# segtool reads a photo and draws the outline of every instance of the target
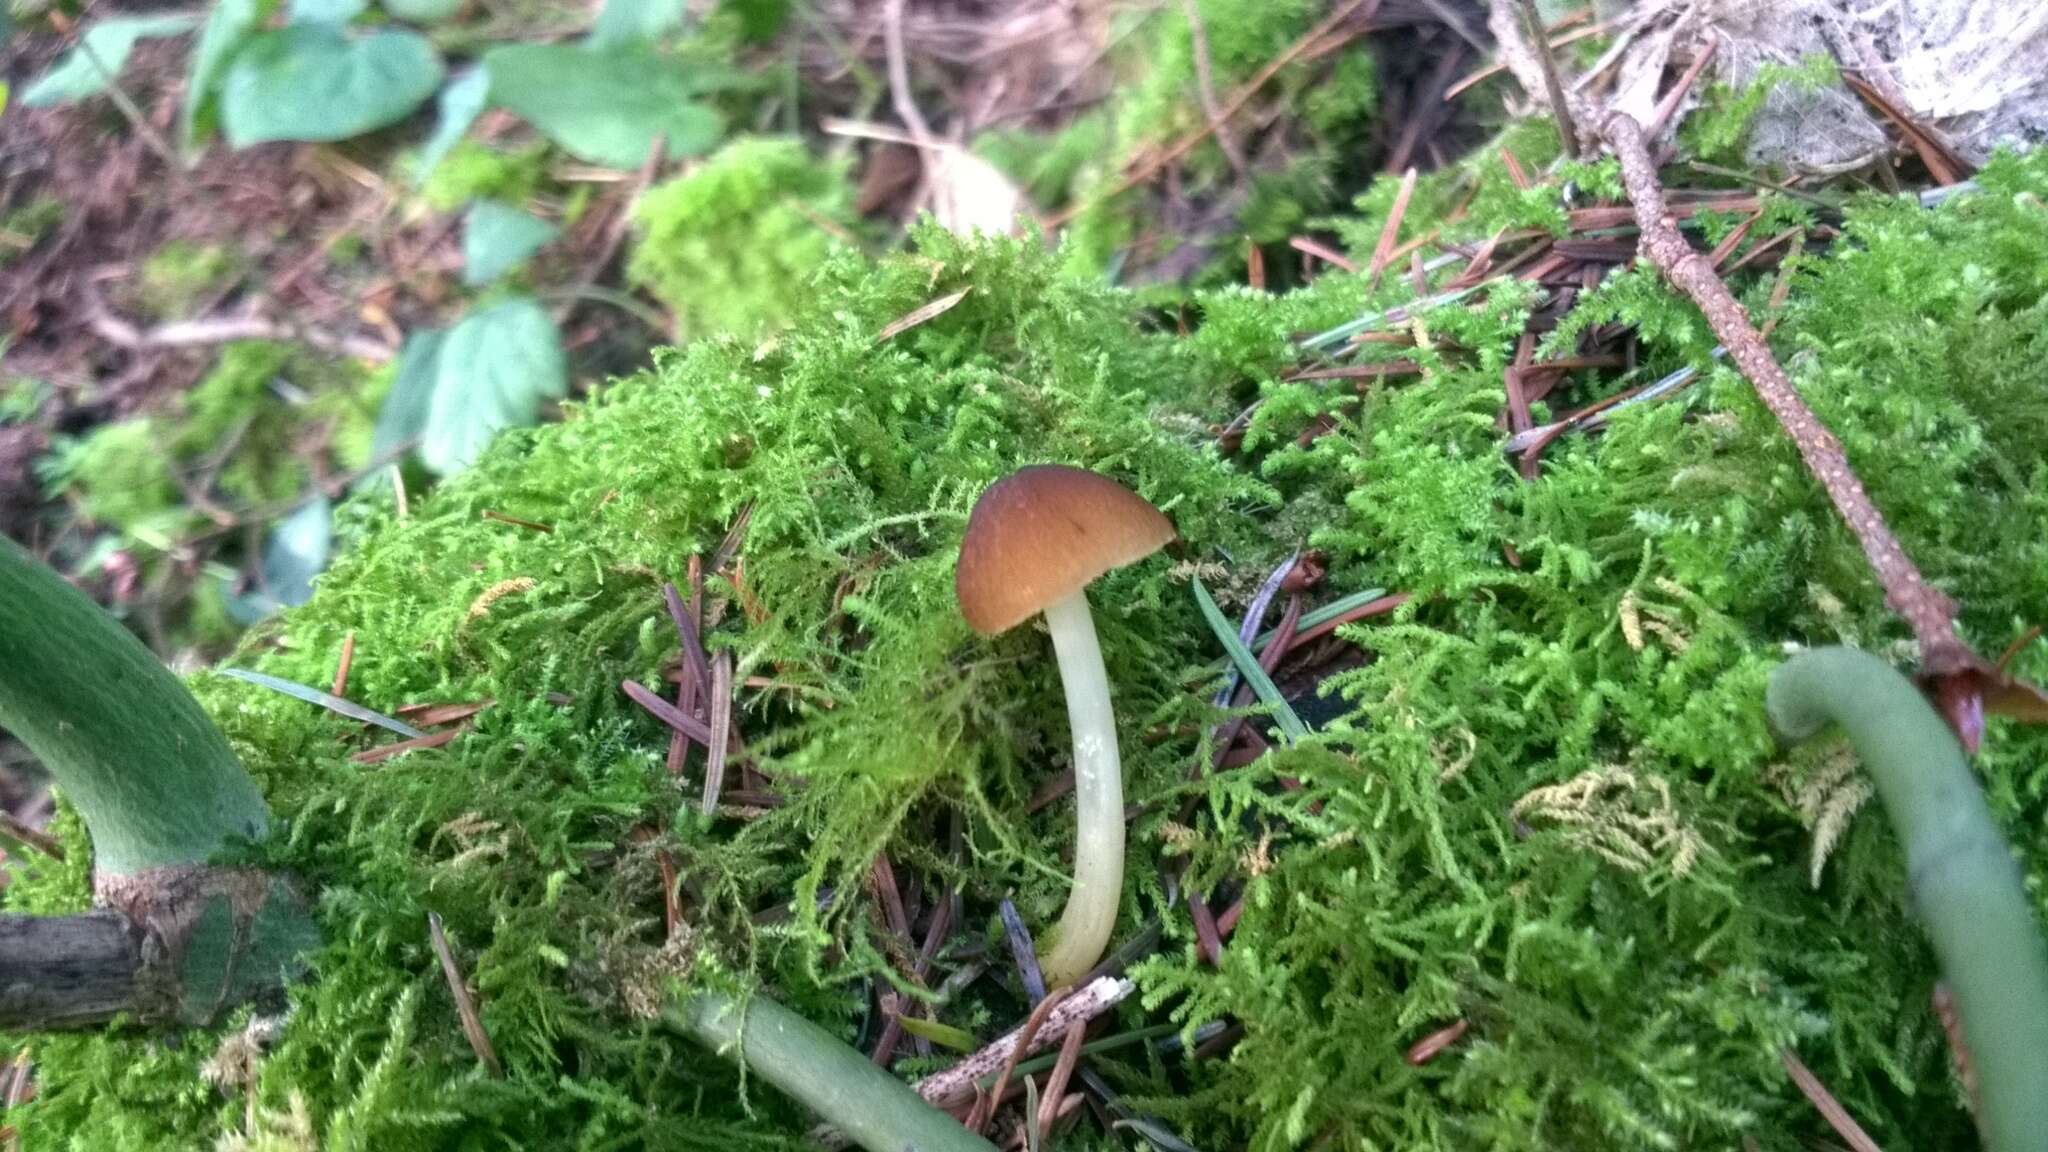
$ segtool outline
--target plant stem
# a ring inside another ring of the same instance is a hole
[[[220,734],[180,681],[135,638],[95,604],[11,541],[0,540],[0,703],[0,726],[15,734],[46,767],[92,832],[97,875],[128,876],[148,869],[205,863],[235,838],[259,839],[268,829],[268,812],[263,798]]]
[[[712,1049],[744,1062],[750,1070],[817,1114],[869,1152],[994,1152],[993,1145],[924,1101],[913,1089],[819,1026],[765,996],[753,996],[742,1002],[718,993],[700,992],[666,1010],[665,1021]]]
[[[1773,726],[1791,739],[1804,739],[1832,719],[1848,732],[1906,851],[1910,896],[1941,963],[1977,1073],[1982,1103],[1978,1124],[1991,1152],[2048,1149],[2048,949],[2016,863],[1994,823],[1959,742],[1909,679],[1872,655],[1847,648],[1823,648],[1799,654],[1771,674],[1766,707]]]
[[[1052,636],[1067,703],[1073,746],[1077,824],[1073,887],[1047,954],[1039,961],[1048,991],[1067,986],[1091,968],[1101,956],[1113,928],[1120,900],[1125,849],[1124,805],[1119,749],[1107,675],[1085,593],[1083,589],[1047,606],[1043,613]]]
[[[1983,667],[1983,663],[1956,632],[1955,605],[1943,592],[1927,583],[1890,529],[1849,464],[1841,444],[1808,407],[1740,305],[1705,258],[1688,246],[1667,212],[1657,172],[1636,121],[1617,111],[1601,121],[1600,131],[1617,156],[1640,232],[1639,249],[1671,285],[1694,301],[1718,339],[1797,448],[1803,460],[1857,538],[1893,609],[1909,624],[1920,646],[1922,668],[1936,676]]]

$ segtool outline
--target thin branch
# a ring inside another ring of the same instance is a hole
[[[1378,0],[1349,0],[1284,50],[1237,90],[1229,102],[1220,110],[1223,124],[1234,118],[1257,93],[1280,72],[1313,49],[1330,50],[1368,31],[1370,18],[1377,9]],[[1207,138],[1219,122],[1214,119],[1139,163],[1106,191],[1043,219],[1043,226],[1048,230],[1060,227],[1090,207],[1114,198],[1146,182]],[[1367,14],[1355,30],[1340,32],[1341,26],[1362,8]]]
[[[1534,0],[1519,0],[1526,33],[1541,69],[1548,100],[1567,156],[1576,160],[1581,154],[1576,125],[1569,107],[1554,56],[1550,49]]]
[[[431,944],[451,991],[464,1033],[476,1056],[494,1078],[503,1079],[504,1071],[477,1012],[474,1000],[454,956],[439,914],[430,912],[428,918]]]
[[[1001,1071],[1015,1053],[1027,1057],[1061,1039],[1070,1028],[1079,1027],[1118,1004],[1135,989],[1130,980],[1102,975],[1078,988],[1047,1013],[1032,1037],[1026,1038],[1021,1027],[1007,1034],[948,1069],[919,1081],[914,1087],[922,1098],[942,1107],[971,1098],[978,1079]]]
[[[89,324],[96,335],[110,343],[131,350],[205,346],[242,341],[298,341],[324,352],[378,362],[390,361],[396,351],[382,342],[359,336],[340,336],[317,329],[252,316],[207,318],[175,322],[144,330],[112,312],[88,284],[81,286]]]
[[[180,166],[175,152],[161,134],[157,132],[139,106],[120,84],[114,70],[100,57],[89,36],[81,35],[77,47],[105,82],[107,94],[147,146],[172,171],[178,170]]]
[[[1212,132],[1235,173],[1242,177],[1247,170],[1247,161],[1239,144],[1229,131],[1214,86],[1212,59],[1205,25],[1200,14],[1198,0],[1180,0],[1189,29],[1198,93],[1203,111],[1212,124]]]
[[[1804,461],[1857,538],[1887,596],[1887,604],[1908,623],[1920,645],[1923,668],[1935,676],[1982,667],[1983,662],[1956,633],[1956,605],[1946,594],[1928,584],[1887,525],[1849,464],[1840,443],[1807,406],[1740,305],[1703,257],[1687,244],[1669,217],[1657,173],[1637,122],[1625,113],[1613,113],[1601,123],[1601,133],[1617,154],[1640,233],[1639,249],[1670,283],[1694,301],[1732,359],[1796,445]]]
[[[888,77],[893,106],[920,147],[930,148],[935,136],[915,101],[910,82],[903,25],[906,0],[888,0],[884,21],[884,36]]]

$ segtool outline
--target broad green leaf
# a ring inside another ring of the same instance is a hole
[[[345,25],[367,9],[367,0],[288,0],[287,19],[290,24],[321,24],[337,26]]]
[[[270,141],[336,141],[367,133],[405,119],[436,90],[444,73],[441,60],[429,42],[417,33],[389,28],[352,38],[333,28],[319,25],[298,25],[253,36],[229,66],[220,92],[223,133],[234,148]]]
[[[394,17],[414,24],[427,25],[439,24],[453,17],[461,8],[463,0],[383,0],[382,7]]]
[[[370,454],[373,460],[387,458],[408,440],[416,440],[424,433],[439,367],[439,352],[447,333],[436,329],[424,329],[409,334],[402,349],[394,380],[381,405],[373,433]]]
[[[185,15],[167,16],[103,20],[85,31],[78,45],[59,59],[55,65],[22,93],[20,103],[27,107],[44,107],[76,102],[104,91],[121,70],[138,40],[179,35],[199,27],[197,18]]]
[[[328,565],[332,540],[332,507],[325,495],[320,495],[275,526],[266,547],[262,567],[264,582],[275,599],[287,606],[304,603],[312,595],[312,582]]]
[[[684,0],[606,0],[585,43],[593,48],[601,49],[654,41],[666,33],[680,26],[685,16]]]
[[[572,155],[587,162],[619,169],[637,169],[646,159],[659,136],[669,156],[694,155],[711,147],[724,129],[719,115],[693,99],[702,89],[683,64],[642,49],[624,48],[596,51],[568,45],[508,44],[489,49],[482,58],[491,75],[491,102],[515,112]]]
[[[491,83],[488,69],[478,66],[466,72],[442,89],[438,101],[438,118],[435,130],[422,149],[414,179],[416,184],[423,185],[487,106]]]
[[[439,349],[435,382],[420,449],[425,465],[445,476],[471,465],[499,430],[536,423],[543,399],[560,399],[567,391],[566,363],[555,324],[536,300],[522,295],[470,314],[446,334]]]
[[[180,126],[180,146],[188,155],[211,123],[206,114],[211,111],[217,82],[228,61],[262,19],[267,5],[265,0],[218,0],[208,17],[192,56]]]
[[[262,585],[246,594],[226,598],[229,613],[243,623],[253,623],[281,609],[303,603],[311,597],[313,580],[328,567],[332,542],[332,506],[325,494],[316,494],[315,498],[278,523],[271,531],[262,559]]]
[[[469,287],[481,287],[516,269],[543,246],[560,234],[558,228],[502,201],[482,200],[472,205],[466,217],[462,244],[465,264],[463,278]]]

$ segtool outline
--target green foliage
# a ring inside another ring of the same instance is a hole
[[[32,248],[53,228],[63,220],[65,210],[61,201],[47,195],[36,197],[6,213],[0,220],[0,233],[4,233],[4,240],[0,240],[0,268],[4,268]]]
[[[885,966],[858,896],[875,852],[973,880],[976,902],[1013,888],[1030,916],[1048,920],[1065,894],[1056,864],[1073,816],[1023,810],[1064,727],[1059,683],[1042,635],[1027,628],[993,643],[975,640],[952,604],[952,550],[979,489],[1021,463],[1061,459],[1114,473],[1170,510],[1190,548],[1267,562],[1279,552],[1252,527],[1271,495],[1158,414],[1184,389],[1176,340],[1132,326],[1126,296],[1063,281],[1037,240],[964,243],[926,229],[917,254],[872,267],[851,254],[830,261],[799,321],[770,350],[735,341],[700,341],[578,406],[565,423],[501,437],[475,466],[397,520],[386,506],[358,507],[371,535],[324,578],[314,599],[253,639],[236,662],[306,683],[324,679],[342,634],[357,635],[351,696],[387,710],[409,700],[495,698],[468,737],[372,767],[349,763],[353,726],[296,700],[219,676],[195,684],[289,826],[270,856],[317,885],[329,941],[252,1089],[258,1114],[303,1115],[320,1142],[606,1144],[720,1148],[795,1147],[803,1121],[757,1091],[748,1120],[725,1062],[635,1020],[621,1005],[667,971],[684,980],[752,973],[835,1032],[850,1022],[849,983]],[[651,682],[676,649],[658,589],[715,546],[746,508],[744,599],[719,575],[708,594],[730,605],[708,642],[781,687],[744,698],[748,750],[790,790],[791,804],[747,823],[700,824],[660,764],[667,737],[617,691],[621,677]],[[82,1131],[111,1146],[187,1146],[245,1130],[243,1091],[215,1092],[196,1073],[221,1037],[194,1035],[144,1088],[123,1077],[146,1040],[115,1034],[37,1046],[43,1089],[20,1123],[57,1141]],[[1143,726],[1186,710],[1177,672],[1202,656],[1194,604],[1163,558],[1104,580],[1097,614],[1137,777],[1177,781],[1186,747],[1147,748]],[[429,909],[444,915],[509,1079],[479,1079],[423,930]],[[662,966],[660,874],[641,827],[657,827],[692,886],[688,964]],[[933,853],[925,821],[950,810],[972,821],[978,859],[949,866]],[[939,292],[974,287],[954,310],[878,345],[878,330]],[[479,519],[485,506],[551,524],[548,535]],[[795,905],[783,928],[754,925],[754,912]]]
[[[570,408],[563,424],[509,432],[403,519],[376,493],[338,514],[359,542],[299,607],[251,637],[240,662],[305,684],[324,682],[345,634],[357,637],[351,696],[385,712],[415,701],[494,700],[451,745],[365,766],[347,759],[370,736],[327,712],[222,676],[195,682],[289,828],[265,855],[318,885],[329,942],[252,1086],[216,1091],[196,1078],[212,1034],[172,1051],[125,1034],[37,1042],[44,1091],[16,1117],[32,1140],[187,1146],[235,1135],[326,1144],[795,1147],[807,1121],[759,1090],[748,1114],[729,1067],[632,1014],[650,989],[756,984],[845,1039],[858,1035],[867,986],[894,970],[862,890],[876,854],[965,900],[973,943],[1005,894],[1034,926],[1058,913],[1072,809],[1026,810],[1063,755],[1064,707],[1042,633],[973,638],[951,600],[957,534],[981,486],[1022,462],[1069,461],[1117,475],[1170,512],[1184,537],[1176,552],[1110,575],[1093,596],[1122,724],[1134,828],[1118,938],[1156,916],[1164,936],[1119,1024],[1242,1022],[1229,1055],[1203,1060],[1138,1046],[1093,1061],[1123,1100],[1203,1148],[1704,1148],[1805,1149],[1831,1137],[1778,1063],[1791,1046],[1885,1147],[1968,1147],[1971,1126],[1929,998],[1936,966],[1910,915],[1900,845],[1823,773],[1829,748],[1781,754],[1764,723],[1763,688],[1788,643],[1853,643],[1904,663],[1912,654],[1855,544],[1746,382],[1705,358],[1713,339],[1687,305],[1634,269],[1585,294],[1554,340],[1611,320],[1641,327],[1638,369],[1576,387],[1595,396],[1688,363],[1707,370],[1681,395],[1616,411],[1603,434],[1560,438],[1528,481],[1501,454],[1501,378],[1538,295],[1510,282],[1418,314],[1420,377],[1372,383],[1290,380],[1298,338],[1406,302],[1407,286],[1333,273],[1282,297],[1236,288],[1201,293],[1191,335],[1132,321],[1136,297],[1068,276],[1037,239],[966,242],[924,228],[916,253],[870,265],[848,252],[828,258],[775,338],[702,338]],[[1774,346],[1926,573],[1959,598],[1971,642],[1991,652],[2048,611],[2048,214],[2048,157],[1997,159],[1968,193],[1933,211],[1876,196],[1854,202],[1831,250],[1796,267]],[[1318,731],[1254,763],[1197,777],[1221,653],[1193,598],[1191,568],[1237,617],[1248,585],[1302,544],[1327,554],[1330,595],[1381,585],[1415,594],[1397,613],[1344,627],[1369,657],[1289,702]],[[707,565],[708,646],[735,659],[746,749],[787,803],[749,819],[696,815],[697,756],[669,778],[666,733],[621,696],[621,679],[659,688],[677,650],[658,592],[733,533],[744,567]],[[1976,769],[2040,909],[2048,871],[2048,733],[1994,719]],[[508,1077],[478,1074],[423,931],[427,911],[445,917]],[[998,975],[939,1006],[937,1022],[984,1038],[1019,1012]],[[1198,961],[1185,891],[1244,900],[1220,964]],[[683,942],[662,951],[661,851],[685,880]],[[53,873],[9,887],[9,902],[83,900],[76,879]],[[1260,401],[1236,458],[1219,458],[1205,429]],[[1404,1060],[1407,1045],[1459,1019],[1468,1031],[1426,1064]],[[957,307],[878,343],[885,324],[970,286]],[[1431,226],[1446,202],[1425,184],[1403,235]],[[547,534],[479,517],[486,508],[551,526]],[[2048,652],[2028,650],[2016,671],[2048,674]]]
[[[101,425],[82,439],[56,445],[51,458],[44,462],[46,487],[54,494],[73,493],[87,519],[130,532],[162,521],[176,513],[178,493],[161,448],[164,430],[148,418]]]
[[[23,92],[19,102],[25,107],[44,107],[79,101],[104,91],[116,78],[139,40],[180,35],[192,31],[199,23],[193,17],[182,15],[99,20],[86,30],[75,47]]]
[[[539,144],[512,151],[501,151],[473,141],[458,142],[430,169],[420,193],[429,205],[439,211],[453,211],[474,200],[493,199],[524,204],[540,189],[546,169],[546,147]]]
[[[561,399],[567,393],[567,371],[555,323],[532,297],[515,296],[471,313],[449,331],[436,350],[435,380],[419,434],[421,459],[436,472],[446,474],[466,468],[499,430],[536,423],[544,402]]]
[[[506,202],[484,199],[473,205],[465,217],[463,238],[464,282],[471,287],[485,286],[523,266],[532,255],[559,235],[559,228]]]
[[[1067,199],[1082,206],[1063,239],[1069,269],[1077,274],[1099,276],[1121,267],[1134,240],[1154,236],[1160,250],[1136,253],[1139,260],[1163,260],[1189,229],[1185,220],[1155,218],[1160,210],[1142,189],[1109,195],[1133,161],[1204,126],[1208,120],[1199,85],[1193,30],[1180,5],[1130,18],[1144,23],[1118,38],[1119,97],[1108,110],[1072,124],[1034,152],[1030,135],[1021,136],[1000,146],[1012,156],[1003,165],[1044,204]],[[1186,279],[1205,285],[1241,278],[1243,236],[1263,244],[1282,240],[1311,216],[1339,206],[1328,175],[1353,159],[1372,131],[1379,87],[1370,53],[1350,51],[1319,62],[1299,62],[1283,70],[1267,87],[1268,96],[1300,111],[1296,139],[1289,139],[1283,166],[1258,166],[1247,206],[1213,228],[1219,235],[1188,238],[1213,242],[1218,259],[1202,261]],[[1222,102],[1328,13],[1325,5],[1304,0],[1199,0],[1197,7],[1208,50],[1212,90]],[[1211,136],[1194,145],[1176,164],[1178,202],[1228,198],[1238,177],[1221,145]]]
[[[1686,118],[1683,131],[1690,149],[1700,159],[1721,162],[1739,161],[1747,144],[1751,126],[1773,92],[1782,88],[1797,93],[1810,93],[1839,83],[1838,69],[1833,57],[1823,53],[1809,56],[1792,66],[1769,61],[1760,65],[1751,80],[1739,90],[1721,82],[1709,86],[1702,106]]]
[[[1234,858],[1271,836],[1221,968],[1195,963],[1189,937],[1141,970],[1149,999],[1190,1029],[1227,1013],[1246,1027],[1231,1060],[1180,1100],[1162,1085],[1136,1100],[1220,1146],[1673,1147],[1731,1144],[1747,1131],[1768,1147],[1795,1148],[1820,1130],[1775,1063],[1779,1046],[1796,1046],[1884,1145],[1953,1146],[1971,1139],[1928,997],[1935,968],[1904,900],[1904,861],[1885,827],[1838,821],[1832,870],[1809,882],[1801,842],[1825,797],[1799,793],[1767,734],[1759,704],[1781,641],[1893,646],[1901,636],[1856,547],[1744,381],[1717,370],[1681,401],[1620,412],[1602,439],[1560,441],[1536,483],[1517,482],[1498,456],[1499,376],[1519,323],[1493,304],[1478,315],[1424,317],[1477,353],[1470,368],[1437,363],[1420,383],[1374,390],[1306,448],[1291,440],[1321,404],[1296,385],[1267,385],[1264,469],[1291,492],[1348,491],[1349,501],[1311,540],[1329,550],[1340,586],[1383,581],[1419,595],[1393,622],[1350,630],[1377,658],[1329,686],[1360,711],[1313,746],[1205,790],[1211,819],[1190,866]],[[1966,629],[1991,650],[2043,611],[2048,443],[2011,424],[2043,383],[2038,341],[2048,288],[2038,262],[2048,225],[2020,191],[2048,187],[2041,159],[1994,163],[1983,196],[1928,214],[1904,200],[1859,203],[1837,252],[1800,273],[1779,348],[1916,558],[1966,604]],[[1701,363],[1712,340],[1696,316],[1643,272],[1627,271],[1590,296],[1559,337],[1602,317],[1641,324],[1652,373],[1676,360]],[[2047,862],[2040,731],[1996,725],[1982,768],[1997,817],[2019,844],[2036,886]],[[1404,1062],[1401,1046],[1461,1017],[1472,1030],[1421,1069]],[[1280,812],[1249,828],[1238,813],[1272,808],[1266,773],[1300,780]],[[1212,316],[1194,344],[1237,342]]]
[[[445,69],[431,42],[416,32],[386,28],[355,37],[325,23],[303,23],[253,35],[224,72],[220,90],[220,110],[223,133],[233,148],[271,141],[339,141],[383,128],[405,119],[439,88]]]
[[[171,240],[160,246],[143,262],[135,292],[137,307],[148,315],[158,319],[184,317],[203,304],[202,298],[219,291],[243,273],[244,261],[238,252],[224,245],[195,243],[184,240]]]
[[[589,163],[631,170],[643,165],[659,138],[668,157],[693,156],[715,144],[724,127],[718,113],[698,100],[708,87],[703,75],[679,59],[628,44],[601,49],[557,44],[500,44],[483,53],[480,66],[490,75],[490,102],[517,113],[565,151]]]
[[[754,335],[785,325],[808,280],[841,245],[841,238],[854,223],[852,192],[842,165],[813,158],[798,139],[753,137],[730,143],[688,174],[653,188],[641,199],[636,215],[640,236],[629,259],[628,277],[645,286],[673,312],[683,333]]]
[[[180,119],[180,145],[188,154],[199,146],[217,118],[218,87],[234,53],[275,6],[275,0],[216,0],[198,37],[192,53]]]

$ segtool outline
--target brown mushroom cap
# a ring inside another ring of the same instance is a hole
[[[956,571],[956,593],[966,622],[985,636],[1004,632],[1110,571],[1149,556],[1176,537],[1174,526],[1158,509],[1112,479],[1084,469],[1057,465],[1036,465],[1023,468],[990,486],[977,502],[969,518]]]

